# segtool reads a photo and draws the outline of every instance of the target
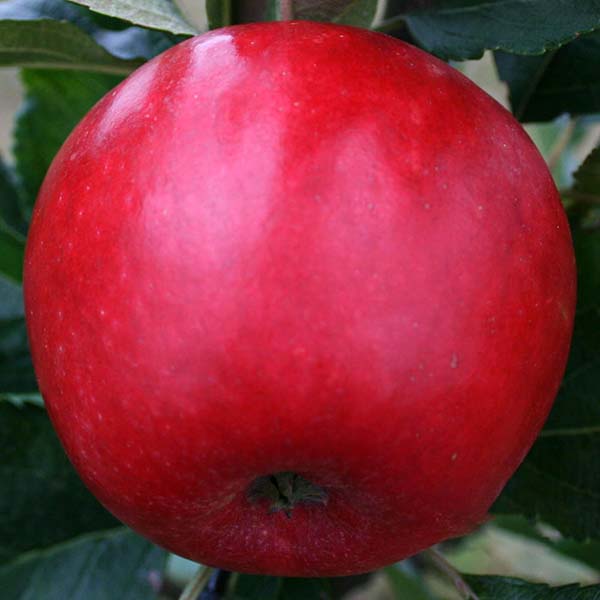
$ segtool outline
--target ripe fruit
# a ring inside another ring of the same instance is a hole
[[[565,365],[574,314],[574,261],[567,223],[547,167],[522,129],[506,111],[449,66],[392,38],[352,28],[302,22],[250,25],[217,31],[181,44],[141,68],[92,110],[61,149],[43,185],[32,224],[25,265],[26,309],[34,363],[51,418],[72,461],[91,490],[121,520],[168,549],[201,562],[238,571],[291,575],[340,575],[369,570],[405,557],[447,537],[464,534],[486,518],[487,510],[532,443],[549,410]]]

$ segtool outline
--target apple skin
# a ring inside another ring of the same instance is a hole
[[[81,478],[109,510],[134,529],[169,550],[202,563],[236,571],[291,576],[332,576],[364,572],[397,561],[444,539],[465,534],[487,519],[488,509],[531,446],[552,405],[567,359],[575,306],[575,267],[569,228],[547,166],[519,124],[504,109],[450,66],[400,41],[365,30],[306,22],[253,24],[223,29],[186,41],[146,64],[97,104],[70,136],[50,168],[35,208],[26,254],[25,291],[27,322],[36,373],[54,426]],[[327,503],[300,502],[288,515],[248,496],[258,476],[294,471],[326,492]]]

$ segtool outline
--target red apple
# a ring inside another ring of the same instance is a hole
[[[169,550],[202,563],[237,571],[299,576],[341,575],[367,571],[403,558],[444,539],[464,534],[486,519],[488,509],[533,442],[551,407],[567,358],[575,301],[574,259],[567,221],[546,165],[519,124],[493,100],[448,65],[396,39],[363,30],[305,21],[228,27],[181,43],[142,67],[106,97],[81,122],[55,159],[38,198],[28,243],[25,270],[26,311],[34,363],[49,413],[67,452],[85,483],[116,517]]]

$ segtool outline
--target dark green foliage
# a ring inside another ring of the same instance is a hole
[[[15,559],[21,552],[48,547],[82,533],[115,527],[118,523],[95,499],[82,484],[60,445],[45,411],[42,407],[28,403],[18,406],[10,402],[0,400],[0,480],[4,483],[0,488],[0,563]]]
[[[124,528],[119,528],[98,534],[83,537],[67,544],[58,545],[44,551],[30,553],[0,567],[0,588],[3,600],[14,600],[28,598],[48,600],[147,600],[155,599],[165,560],[165,552]]]
[[[406,2],[393,2],[383,29],[388,30],[400,20],[405,21],[417,41],[427,50],[443,58],[460,60],[480,57],[485,49],[503,50],[518,54],[540,54],[559,47],[586,32],[590,32],[600,27],[600,0],[508,0],[413,0]]]
[[[580,38],[555,51],[538,56],[520,56],[497,51],[495,57],[500,77],[509,85],[511,105],[514,114],[523,121],[547,121],[563,113],[578,115],[600,112],[600,33],[594,33]]]
[[[467,576],[466,580],[478,596],[479,600],[600,600],[600,586],[581,587],[577,585],[564,586],[552,588],[544,584],[535,584],[512,578],[498,577],[483,577]]]
[[[7,393],[29,393],[38,391],[34,375],[28,348],[23,309],[21,287],[8,280],[0,277],[0,296],[2,300],[0,304],[0,394]],[[2,446],[2,442],[0,437],[0,449]]]

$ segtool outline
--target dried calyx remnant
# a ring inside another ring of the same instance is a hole
[[[327,494],[325,490],[297,474],[292,472],[281,472],[276,474],[259,477],[255,480],[248,491],[248,498],[253,502],[265,500],[269,503],[269,513],[283,511],[290,518],[295,505],[302,503],[308,503],[327,504]]]

